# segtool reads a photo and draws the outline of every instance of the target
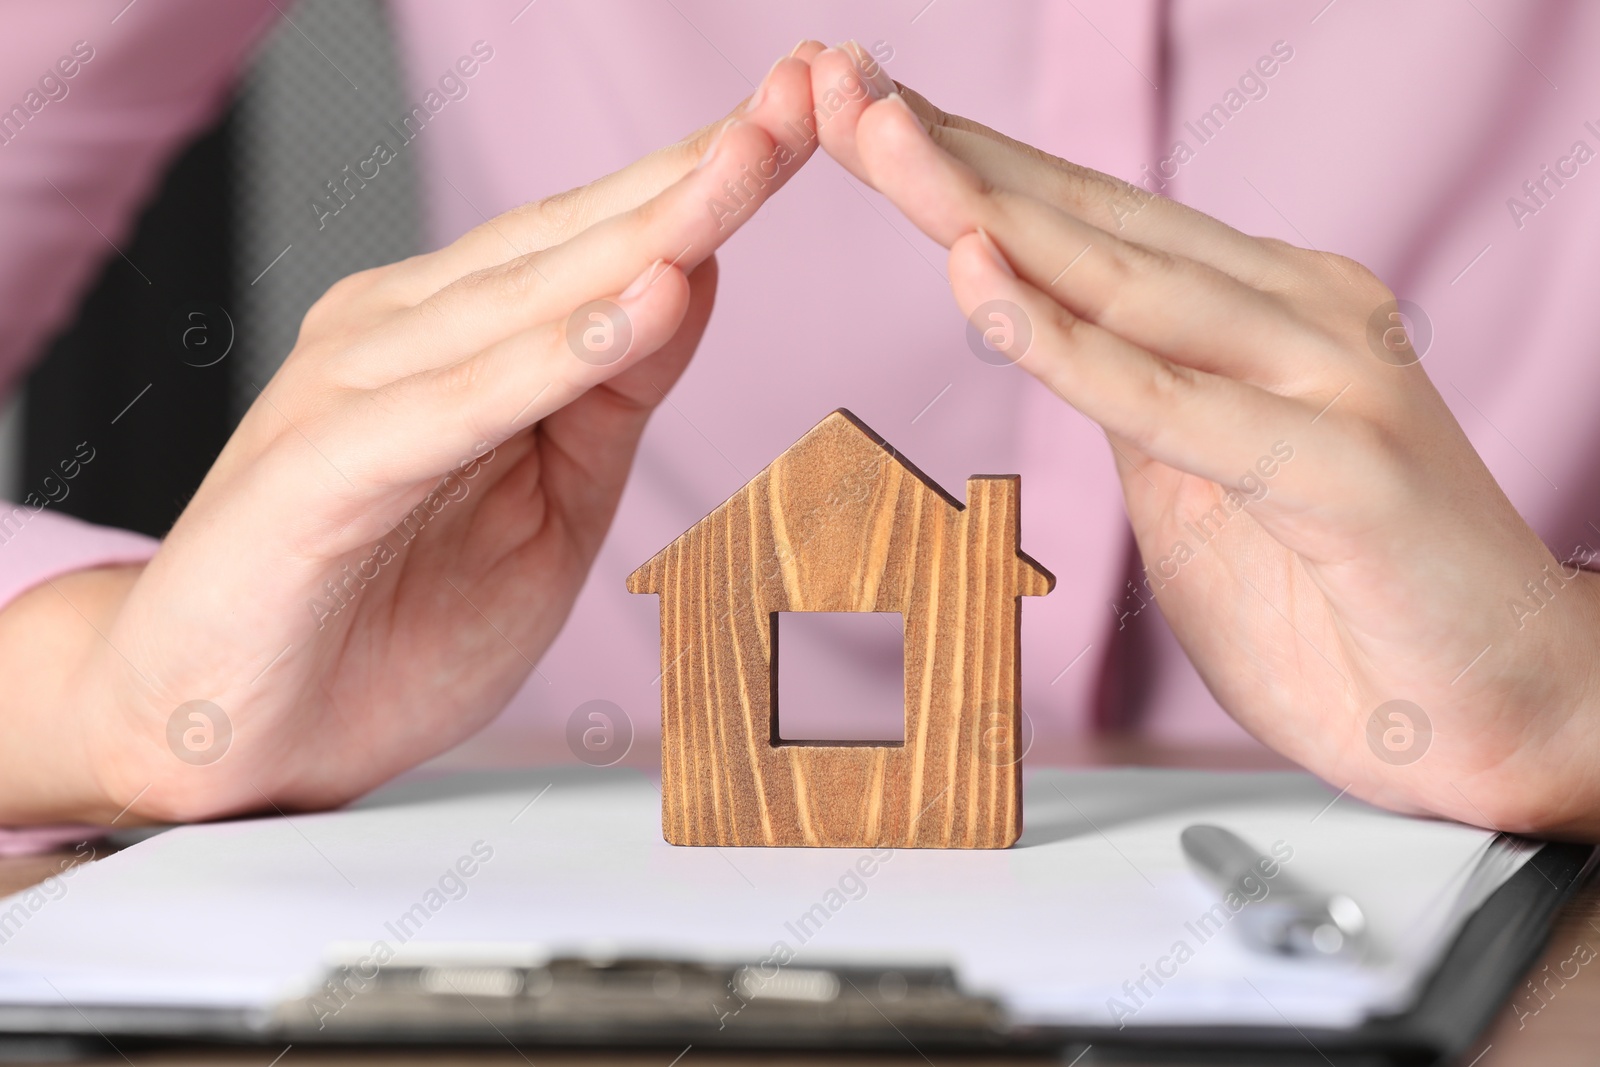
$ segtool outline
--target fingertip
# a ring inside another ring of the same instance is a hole
[[[831,47],[819,51],[811,60],[811,93],[819,142],[834,159],[859,178],[867,180],[856,145],[857,125],[863,112],[873,99],[849,55],[839,48]]]
[[[689,328],[695,331],[703,330],[715,303],[719,280],[719,268],[717,256],[713,254],[706,257],[700,264],[689,271],[686,280],[688,290],[687,307],[679,329]]]
[[[959,275],[966,277],[980,277],[988,270],[993,269],[983,249],[981,232],[975,229],[958,237],[950,244],[948,255],[952,281]]]
[[[964,234],[951,243],[948,255],[947,266],[952,293],[964,313],[970,313],[971,309],[985,300],[1001,297],[1014,297],[1015,275],[1007,268],[1002,268],[980,230],[972,230]]]
[[[782,143],[793,153],[803,158],[808,157],[816,145],[810,66],[805,60],[794,57],[783,57],[776,62],[749,103],[739,117],[761,126],[774,140]]]
[[[811,39],[803,39],[790,54],[790,58],[797,58],[809,64],[820,53],[827,48],[821,41]]]
[[[995,359],[976,353],[987,362],[1020,365],[1031,372],[1040,373],[1036,361],[1023,362],[1031,350],[1039,319],[1053,304],[1050,297],[1016,276],[981,230],[970,230],[951,243],[947,261],[951,293],[957,306],[969,323],[969,344],[976,335]]]
[[[868,105],[879,98],[850,55],[842,47],[834,46],[819,51],[809,64],[813,100],[819,112],[819,119],[846,116],[856,117]]]
[[[897,93],[867,107],[859,116],[855,130],[855,149],[867,174],[882,192],[883,188],[879,181],[896,161],[925,156],[932,144],[920,122]]]
[[[898,89],[889,94],[883,102],[902,111],[918,129],[926,133],[928,128],[927,124],[911,105],[907,98]]]
[[[659,259],[651,263],[616,299],[616,303],[623,313],[631,336],[622,363],[642,358],[658,349],[674,335],[688,311],[691,299],[691,284],[685,272],[677,265]]]
[[[783,130],[773,131],[770,115],[764,123],[742,117],[726,124],[720,137],[691,175],[683,194],[699,200],[716,232],[710,235],[714,247],[729,236],[780,189],[805,160],[814,144],[791,149]]]
[[[897,87],[877,58],[873,55],[857,41],[852,39],[839,46],[851,61],[852,65],[863,80],[871,96],[880,99],[896,91]]]
[[[646,267],[615,299],[619,305],[630,310],[646,306],[672,302],[676,298],[687,296],[689,285],[687,275],[677,265],[658,258]]]
[[[717,255],[713,252],[689,272],[689,280],[692,287],[700,287],[709,286],[714,289],[720,273],[720,268]]]
[[[793,57],[783,57],[776,61],[763,82],[767,92],[762,102],[764,107],[770,103],[777,111],[786,112],[810,107],[810,66],[804,60]]]

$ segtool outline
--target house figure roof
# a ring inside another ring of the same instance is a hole
[[[829,526],[842,533],[855,512],[877,499],[878,480],[893,471],[897,474],[889,493],[927,493],[926,503],[941,501],[953,516],[967,508],[850,411],[843,408],[835,410],[753,478],[735,494],[636,569],[627,580],[627,589],[635,593],[657,593],[660,572],[697,537],[710,535],[726,512],[741,502],[771,500],[775,492],[789,501],[782,525],[779,555],[797,563],[804,550],[825,551]],[[1026,595],[1045,595],[1054,587],[1054,576],[1020,549],[1015,554],[1028,575]],[[1012,479],[1016,476],[978,476],[971,480]],[[852,609],[809,608],[803,610],[848,610]],[[802,503],[796,516],[795,499]]]

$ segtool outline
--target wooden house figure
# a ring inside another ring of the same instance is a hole
[[[1020,597],[1047,594],[1055,578],[1019,550],[1019,477],[970,477],[964,507],[846,410],[831,414],[722,504],[629,576],[629,591],[660,595],[663,834],[680,845],[1004,848],[1021,833]],[[901,743],[782,741],[777,730],[778,612],[900,612],[904,631],[905,730]]]

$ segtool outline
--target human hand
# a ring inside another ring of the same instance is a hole
[[[820,44],[778,62],[735,121],[716,123],[593,184],[499,216],[440,251],[348,277],[308,312],[295,349],[250,410],[154,558],[145,566],[56,582],[83,618],[66,619],[85,637],[54,702],[51,742],[16,746],[0,780],[4,821],[110,818],[188,820],[257,809],[326,807],[351,798],[473,733],[506,704],[560,629],[611,520],[647,417],[684,368],[708,320],[717,279],[713,253],[808,157],[816,142],[794,140],[812,113],[807,58]],[[747,194],[734,210],[711,210],[731,181]]]
[[[1254,736],[1351,794],[1400,810],[1436,814],[1500,829],[1600,836],[1600,767],[1592,648],[1600,623],[1594,576],[1558,562],[1508,502],[1419,364],[1384,284],[1355,261],[1241,233],[1212,218],[947,114],[894,83],[857,52],[825,51],[812,62],[814,89],[860,65],[876,97],[846,105],[819,128],[824,147],[949,250],[949,276],[957,304],[982,327],[1001,315],[1000,350],[1106,430],[1154,598],[1217,700]],[[1414,703],[1433,733],[1407,737],[1394,700]],[[1540,589],[1543,606],[1529,612],[1528,582]]]

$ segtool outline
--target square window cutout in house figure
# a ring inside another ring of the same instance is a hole
[[[906,705],[903,622],[899,612],[775,612],[771,614],[771,745],[830,744],[834,745],[901,746],[905,741]]]
[[[1021,833],[1020,597],[1048,594],[1055,579],[1020,549],[1020,479],[1010,475],[969,477],[965,504],[941,488],[850,413],[841,409],[829,415],[737,492],[628,576],[629,591],[660,596],[663,836],[672,844],[731,846],[1004,848]],[[774,744],[775,700],[788,674],[778,677],[775,614],[843,613],[898,615],[904,625],[902,743],[863,744],[842,736]]]

